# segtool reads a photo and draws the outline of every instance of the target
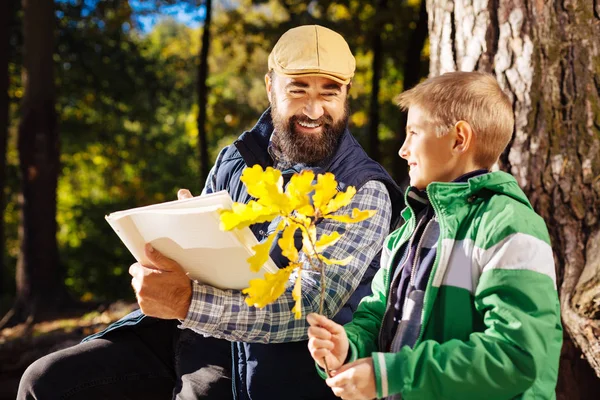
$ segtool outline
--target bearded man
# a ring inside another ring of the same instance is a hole
[[[129,268],[140,309],[78,345],[46,356],[30,366],[21,380],[18,399],[95,399],[99,398],[122,399],[328,399],[334,395],[317,374],[307,347],[307,321],[295,320],[293,312],[292,284],[274,304],[259,309],[246,305],[243,294],[236,290],[222,290],[189,279],[178,264],[148,246],[146,252],[151,265],[134,264]],[[342,191],[351,184],[358,190],[351,203],[337,213],[348,214],[353,208],[378,210],[375,216],[360,223],[348,225],[329,219],[317,221],[318,236],[338,231],[344,236],[323,254],[334,259],[353,258],[347,266],[333,266],[327,270],[324,314],[341,324],[348,322],[360,299],[370,293],[370,282],[379,266],[379,253],[385,238],[396,220],[403,202],[398,188],[382,167],[369,158],[348,130],[348,94],[355,67],[355,60],[345,40],[337,33],[321,26],[311,25],[291,29],[282,36],[270,53],[265,83],[271,107],[264,112],[254,127],[220,152],[207,180],[203,194],[227,189],[234,201],[246,203],[251,199],[240,179],[243,168],[257,164],[281,170],[286,184],[294,173],[309,169],[317,173],[334,173]],[[307,261],[302,276],[302,314],[318,312],[321,293],[319,273],[311,270]],[[270,223],[256,224],[250,228],[260,241],[279,224],[277,219]],[[271,258],[281,268],[289,264],[277,245],[272,247]],[[179,199],[192,196],[183,188],[178,193]],[[296,237],[297,248],[301,249],[301,237]]]

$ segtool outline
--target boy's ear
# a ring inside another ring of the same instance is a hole
[[[464,153],[468,151],[473,144],[473,140],[474,134],[471,125],[467,122],[462,120],[455,123],[455,141],[453,151],[460,153]]]

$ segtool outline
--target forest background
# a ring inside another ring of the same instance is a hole
[[[268,105],[264,85],[268,54],[280,35],[293,26],[317,23],[342,33],[356,56],[357,68],[350,94],[350,130],[372,157],[382,163],[400,185],[406,185],[406,164],[396,155],[404,137],[405,114],[399,112],[392,98],[425,77],[456,69],[495,72],[513,100],[517,117],[516,135],[499,166],[515,175],[551,228],[564,313],[568,318],[557,395],[565,399],[591,398],[600,388],[600,323],[600,288],[594,267],[600,271],[600,230],[597,216],[600,203],[600,155],[585,157],[586,151],[600,153],[600,2],[526,1],[363,0],[311,1],[287,0],[5,0],[0,3],[0,193],[0,245],[0,328],[0,374],[11,378],[0,382],[0,398],[10,398],[25,365],[52,349],[72,343],[118,316],[114,304],[135,302],[127,270],[133,259],[103,218],[109,212],[175,199],[178,188],[187,188],[198,194],[219,150],[252,126]],[[553,22],[539,18],[547,14],[564,25],[555,47],[546,45],[542,28],[553,29]],[[540,93],[551,92],[540,77],[552,77],[554,72],[560,75],[557,105]],[[534,74],[525,73],[521,59],[533,59]],[[71,336],[55,336],[40,343],[52,331],[70,332]],[[550,66],[566,57],[568,62],[556,72]],[[578,55],[591,63],[578,70]],[[486,50],[473,56],[473,42]],[[511,64],[517,65],[518,79],[511,76]],[[67,313],[75,318],[56,325]],[[562,140],[561,128],[573,132]],[[570,245],[569,237],[578,238],[579,245]],[[575,91],[581,85],[593,93]],[[507,58],[506,70],[497,72]],[[39,329],[41,322],[55,322]],[[580,105],[585,112],[572,112]]]

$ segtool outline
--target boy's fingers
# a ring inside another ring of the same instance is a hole
[[[188,189],[180,189],[177,193],[178,200],[181,200],[193,197],[191,193]]]
[[[308,332],[309,337],[312,337],[320,339],[331,339],[332,335],[332,333],[325,329],[319,326],[313,326],[309,327]]]
[[[325,329],[334,334],[342,333],[344,330],[342,326],[332,321],[326,317],[316,313],[312,313],[307,315],[307,322],[312,326],[319,326]]]
[[[312,339],[309,339],[309,347],[316,350],[321,349],[325,349],[328,351],[332,350],[336,347],[335,346],[333,342],[329,340],[322,340],[314,338],[310,338]]]
[[[350,373],[343,373],[355,367],[351,364],[346,364],[335,370],[332,377],[327,379],[326,382],[329,387],[342,387],[348,384],[352,381]]]

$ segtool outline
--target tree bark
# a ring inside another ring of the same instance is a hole
[[[56,217],[56,192],[59,169],[59,146],[55,100],[53,51],[54,47],[54,2],[50,0],[23,0],[24,58],[23,62],[24,96],[22,104],[18,143],[22,192],[20,198],[21,213],[20,240],[20,252],[17,264],[16,282],[17,286],[15,316],[20,319],[27,317],[34,320],[56,309],[65,298],[65,290],[60,271],[56,235],[57,230]]]
[[[197,119],[200,173],[201,186],[205,182],[209,172],[208,148],[207,139],[206,124],[207,106],[208,88],[206,83],[208,76],[208,58],[210,42],[210,32],[212,8],[212,0],[204,0],[206,12],[202,34],[202,46],[200,56],[198,71],[197,91],[198,95],[198,104],[199,110]]]
[[[599,271],[600,247],[600,226],[598,215],[600,204],[600,40],[600,23],[599,2],[572,0],[531,1],[527,0],[452,1],[444,0],[428,0],[429,24],[431,53],[430,76],[454,70],[478,70],[494,74],[513,102],[515,114],[515,134],[498,166],[512,173],[529,197],[535,209],[546,221],[550,231],[555,257],[563,324],[568,335],[583,353],[596,374],[600,377],[600,324],[598,320],[600,295]],[[576,379],[590,373],[573,361],[575,349],[566,337],[561,361],[558,397],[574,399],[562,377],[568,376]],[[596,379],[581,393],[599,393],[600,380]]]

